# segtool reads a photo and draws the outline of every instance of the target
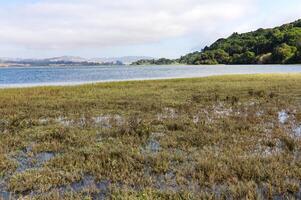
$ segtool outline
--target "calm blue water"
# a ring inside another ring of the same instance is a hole
[[[261,66],[263,65],[247,66],[218,66],[93,66],[89,67],[85,66],[81,67],[21,67],[0,68],[0,88],[13,87],[23,87],[43,85],[72,85],[85,83],[100,82],[113,81],[136,80],[154,79],[175,78],[197,77],[201,77],[214,75],[235,74],[246,74],[269,73],[301,73],[301,65],[269,65]]]

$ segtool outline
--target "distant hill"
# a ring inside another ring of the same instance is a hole
[[[139,60],[152,59],[153,59],[152,57],[140,56],[126,56],[122,57],[118,57],[104,58],[96,58],[90,59],[91,61],[102,62],[114,62],[119,61],[126,65],[130,64]]]
[[[14,66],[75,66],[73,65],[80,66],[85,66],[96,65],[105,64],[103,63],[92,62],[86,59],[78,57],[66,56],[61,56],[63,57],[58,57],[42,59],[30,59],[10,58],[0,58],[0,66],[7,66],[5,67]]]
[[[42,59],[42,60],[50,62],[72,62],[76,63],[81,62],[88,62],[90,61],[86,59],[81,57],[71,56],[60,56],[62,57],[57,57]]]
[[[60,56],[62,57],[57,57],[41,59],[33,59],[11,58],[0,58],[0,67],[3,66],[7,66],[5,67],[12,66],[77,66],[110,65],[120,65],[129,64],[138,60],[143,59],[151,59],[151,57],[141,57],[130,56],[126,57],[106,58],[98,58],[88,59],[80,57],[70,56]]]
[[[174,60],[174,62],[170,61],[172,63],[188,64],[192,65],[211,64],[297,64],[301,64],[301,20],[298,20],[292,23],[286,24],[279,27],[266,29],[259,29],[255,31],[241,34],[233,33],[230,37],[219,39],[214,43],[208,47],[205,47],[201,52],[194,52],[181,57],[181,58]],[[162,64],[158,60],[152,61],[154,60],[144,61],[143,62],[137,61],[133,64],[148,63]]]

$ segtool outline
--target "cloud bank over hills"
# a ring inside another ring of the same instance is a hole
[[[120,0],[116,1],[98,0],[50,0],[28,1],[13,0],[9,3],[0,2],[0,44],[12,52],[16,49],[20,49],[29,50],[34,52],[45,51],[57,52],[77,50],[84,53],[82,49],[89,51],[93,51],[92,55],[96,55],[96,51],[103,52],[105,48],[123,47],[139,45],[145,45],[157,43],[159,46],[162,41],[169,40],[172,46],[173,40],[179,40],[185,38],[189,38],[198,37],[198,40],[211,40],[233,31],[246,31],[255,27],[260,27],[257,23],[261,22],[266,23],[260,19],[255,23],[249,18],[259,16],[267,1],[277,5],[278,1],[262,0],[153,0]],[[300,10],[301,6],[300,3],[293,7]],[[147,54],[147,50],[141,49]],[[205,44],[210,41],[204,41]]]

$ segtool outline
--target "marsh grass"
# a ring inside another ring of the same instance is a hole
[[[0,89],[0,182],[0,199],[3,193],[9,191],[12,198],[22,197],[26,199],[269,199],[278,198],[301,199],[301,138],[296,135],[296,129],[301,123],[301,74],[289,75],[241,75],[204,78],[93,84],[73,87],[42,87],[18,89]],[[23,164],[15,157],[21,153],[25,160],[33,160],[33,167],[17,170]],[[279,111],[288,116],[285,121],[279,121]]]

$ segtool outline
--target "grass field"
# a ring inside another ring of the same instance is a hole
[[[301,199],[301,74],[289,75],[239,75],[189,79],[108,83],[69,87],[43,87],[0,90],[0,199],[67,199],[292,199]]]

